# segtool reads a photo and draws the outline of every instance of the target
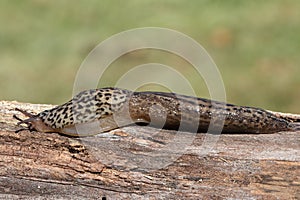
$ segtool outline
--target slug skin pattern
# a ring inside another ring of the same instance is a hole
[[[127,98],[127,97],[130,92],[126,90],[114,90],[111,88],[105,88],[101,89],[96,89],[84,91],[76,95],[73,99],[62,105],[56,107],[50,110],[43,111],[36,116],[41,118],[45,124],[55,129],[63,128],[64,127],[70,125],[83,123],[107,117],[107,116],[111,115],[122,107]]]
[[[281,116],[277,116],[273,113],[262,109],[251,107],[233,105],[211,100],[172,93],[154,92],[134,92],[127,90],[116,88],[103,88],[84,91],[78,94],[71,100],[50,110],[46,110],[36,115],[32,115],[24,111],[18,110],[30,118],[23,120],[17,117],[14,117],[20,120],[19,124],[25,123],[31,131],[33,129],[43,132],[59,132],[67,135],[78,136],[76,132],[75,126],[89,127],[85,134],[96,134],[134,123],[146,123],[161,128],[202,132],[208,130],[210,124],[210,131],[219,130],[223,132],[238,133],[272,133],[282,131],[294,131],[299,130],[299,118],[290,118]]]

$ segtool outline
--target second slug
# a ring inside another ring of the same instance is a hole
[[[46,110],[38,114],[34,115],[22,110],[16,109],[30,118],[23,120],[15,116],[20,121],[18,124],[27,124],[29,130],[36,130],[42,132],[56,132],[72,136],[84,136],[97,134],[135,123],[144,123],[158,127],[191,131],[206,132],[208,129],[213,131],[219,129],[223,132],[234,133],[272,133],[282,131],[295,131],[300,130],[300,117],[289,117],[284,114],[278,114],[258,108],[242,106],[238,106],[201,98],[186,96],[173,93],[153,92],[133,92],[128,90],[116,88],[103,88],[84,91],[78,94],[71,100],[50,110]]]

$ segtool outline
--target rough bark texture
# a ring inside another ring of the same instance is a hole
[[[17,107],[36,113],[52,106],[0,101],[0,199],[163,199],[300,199],[300,132],[284,132],[273,134],[230,134],[222,135],[196,134],[166,130],[160,130],[150,127],[130,126],[93,137],[79,138],[71,138],[54,133],[50,134],[35,132],[23,131],[17,134],[13,132],[19,128],[12,116],[16,114],[21,117],[13,108]]]

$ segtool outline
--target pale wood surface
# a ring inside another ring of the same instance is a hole
[[[284,132],[272,134],[234,134],[218,135],[196,134],[166,130],[161,131],[155,128],[149,127],[130,126],[93,137],[79,138],[71,138],[54,133],[50,134],[25,131],[15,133],[17,121],[11,117],[15,114],[21,115],[14,110],[15,106],[35,113],[51,107],[50,105],[42,105],[0,101],[0,199],[123,199],[300,199],[300,132]]]

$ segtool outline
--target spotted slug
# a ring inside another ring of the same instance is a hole
[[[29,118],[23,120],[16,116],[13,116],[20,121],[17,125],[26,124],[28,130],[36,130],[42,132],[56,132],[71,136],[79,136],[94,135],[132,124],[149,124],[152,126],[164,128],[190,131],[205,132],[208,130],[221,130],[225,133],[273,133],[283,131],[295,131],[300,130],[300,116],[274,112],[252,107],[241,106],[195,97],[186,96],[173,93],[155,92],[133,92],[128,90],[110,87],[108,88],[95,89],[84,91],[78,94],[71,100],[61,105],[34,115],[22,110],[16,109]]]

